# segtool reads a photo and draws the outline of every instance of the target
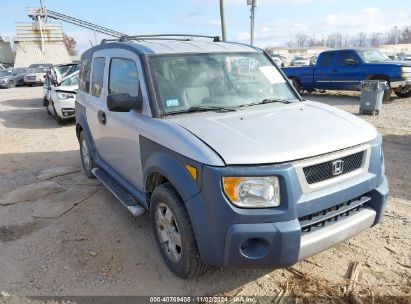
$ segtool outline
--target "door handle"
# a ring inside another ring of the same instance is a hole
[[[104,112],[101,110],[99,110],[98,113],[98,119],[100,123],[104,125],[105,123],[106,125],[106,116],[105,112]]]
[[[338,70],[337,69],[333,69],[333,72],[338,72]]]

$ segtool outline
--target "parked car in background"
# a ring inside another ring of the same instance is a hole
[[[271,56],[272,60],[275,62],[278,67],[284,67],[284,64],[281,58],[276,56]]]
[[[3,88],[12,88],[16,86],[24,84],[24,77],[27,73],[27,69],[25,68],[15,68],[11,69],[8,69],[0,70],[0,87]]]
[[[316,64],[318,57],[319,56],[314,55],[316,56],[311,56],[310,59],[310,65],[312,66]]]
[[[47,72],[52,65],[48,65],[34,64],[28,68],[28,72],[27,73],[24,77],[24,81],[25,85],[30,86],[38,84],[44,84]]]
[[[300,56],[295,56],[292,60],[290,64],[292,66],[309,66],[310,64],[310,59]]]
[[[45,101],[45,105],[47,110],[49,114],[53,115],[56,120],[59,124],[68,119],[74,118],[75,114],[75,109],[76,93],[78,89],[79,83],[79,72],[78,70],[73,73],[67,76],[57,85],[50,85],[50,91],[49,98]]]
[[[343,49],[339,50],[324,51],[320,54],[315,66],[307,67],[293,67],[283,68],[284,72],[291,81],[296,89],[311,90],[317,89],[330,90],[359,90],[361,81],[364,80],[378,80],[387,81],[390,87],[386,92],[383,100],[387,100],[391,94],[391,89],[399,97],[411,97],[411,63],[404,61],[393,61],[376,49]]]
[[[49,100],[50,89],[52,85],[57,87],[59,83],[68,75],[72,74],[77,71],[79,70],[79,64],[76,64],[72,63],[74,64],[69,64],[57,65],[50,68],[47,70],[45,81],[43,85],[43,99],[44,101]]]
[[[159,251],[170,270],[180,277],[191,277],[201,270],[203,264],[221,267],[262,268],[286,267],[329,248],[378,223],[384,212],[388,195],[388,184],[385,175],[381,136],[373,126],[364,120],[332,106],[302,99],[265,52],[260,49],[242,44],[221,42],[214,36],[211,41],[189,41],[161,41],[138,37],[129,42],[126,37],[118,42],[103,43],[82,53],[79,89],[76,104],[76,131],[84,173],[90,178],[97,177],[134,216],[141,216],[146,210]]]
[[[406,54],[403,60],[406,61],[411,61],[411,54]]]

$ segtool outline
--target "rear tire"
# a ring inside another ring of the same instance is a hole
[[[202,264],[198,251],[196,240],[188,213],[180,196],[170,183],[165,183],[155,188],[151,197],[150,204],[150,218],[152,227],[159,250],[165,262],[171,271],[178,276],[184,278],[189,278],[194,276],[200,271]]]
[[[405,87],[395,91],[394,92],[396,95],[397,96],[401,98],[406,98],[411,97],[411,86],[407,86]]]
[[[88,143],[83,131],[81,131],[79,136],[80,152],[81,159],[84,173],[88,178],[95,178],[94,174],[92,173],[92,169],[96,167],[94,159],[91,152],[89,143]]]

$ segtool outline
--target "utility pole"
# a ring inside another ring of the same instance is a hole
[[[222,40],[225,41],[226,41],[227,36],[226,35],[225,15],[224,10],[224,0],[220,0],[220,14],[221,22]]]
[[[253,45],[254,43],[254,32],[255,14],[255,8],[256,8],[258,4],[258,0],[247,0],[247,5],[251,6],[250,13],[251,11],[250,18],[250,44]]]

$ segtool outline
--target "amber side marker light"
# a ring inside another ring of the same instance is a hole
[[[193,179],[193,180],[197,180],[197,169],[194,167],[190,165],[186,164],[185,167],[186,169],[189,173]]]

